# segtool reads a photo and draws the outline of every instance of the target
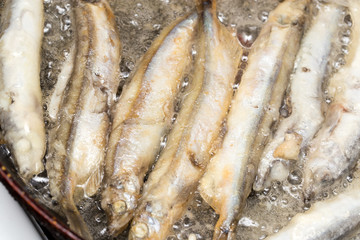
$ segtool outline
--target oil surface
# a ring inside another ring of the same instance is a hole
[[[164,27],[177,18],[190,12],[195,9],[193,0],[136,0],[132,1],[124,0],[109,0],[110,4],[115,14],[118,29],[123,47],[121,66],[119,94],[123,85],[129,81],[141,58]],[[261,192],[253,192],[248,199],[243,215],[238,224],[237,239],[241,240],[258,239],[263,239],[267,236],[280,230],[296,213],[305,211],[311,206],[312,202],[304,202],[302,198],[302,164],[294,164],[287,180],[280,182],[273,182],[270,187]],[[44,26],[44,37],[42,51],[41,80],[44,102],[44,110],[47,109],[47,103],[55,85],[63,62],[74,40],[74,25],[71,0],[44,0],[45,21]],[[258,0],[218,0],[218,18],[225,26],[236,31],[244,46],[254,41],[262,26],[266,22],[270,11],[275,8],[279,1],[275,0],[262,1]],[[218,217],[215,213],[202,199],[198,192],[194,192],[187,210],[183,217],[173,225],[173,232],[167,239],[211,239],[213,229]],[[108,239],[106,224],[106,217],[100,206],[99,195],[81,202],[79,208],[93,232],[95,239]],[[345,10],[343,14],[343,21],[339,22],[340,30],[337,38],[334,42],[334,49],[329,60],[326,78],[328,78],[343,65],[350,37],[351,20]],[[57,212],[59,211],[57,203],[52,201],[48,186],[48,180],[45,173],[33,179],[29,188],[37,199],[51,209]],[[316,200],[326,199],[338,194],[353,182],[353,176],[346,176]],[[53,125],[45,111],[45,120],[48,131]],[[117,238],[126,239],[127,231]],[[329,104],[331,99],[325,99],[323,104]],[[326,81],[324,81],[324,93],[326,88]],[[4,0],[0,4],[1,9],[3,6]],[[360,238],[355,235],[354,240]]]

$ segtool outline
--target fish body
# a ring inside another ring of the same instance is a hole
[[[161,139],[165,134],[170,125],[174,113],[174,102],[180,88],[180,84],[190,63],[191,57],[191,47],[194,39],[195,29],[198,23],[198,15],[194,13],[189,16],[176,21],[165,29],[155,41],[143,58],[129,85],[124,88],[119,100],[116,104],[106,160],[104,188],[101,205],[109,217],[109,229],[112,235],[116,235],[122,232],[132,218],[138,202],[145,175],[155,160],[159,151]]]
[[[309,210],[304,213],[300,213],[294,216],[288,224],[276,234],[270,236],[265,240],[324,240],[322,239],[330,240],[347,239],[353,232],[359,228],[360,224],[360,193],[359,188],[355,186],[351,186],[350,189],[332,198],[315,203]]]
[[[270,174],[272,168],[277,162],[287,160],[298,160],[301,150],[308,145],[310,140],[314,137],[324,119],[322,111],[322,80],[325,73],[332,42],[337,29],[337,23],[340,18],[342,7],[335,4],[326,4],[321,6],[318,14],[311,24],[303,39],[295,61],[295,70],[290,79],[290,87],[289,100],[291,103],[291,111],[290,116],[282,120],[277,129],[274,136],[267,144],[261,158],[256,179],[253,189],[259,191],[268,186],[274,178],[281,181],[281,176],[273,172]],[[306,89],[306,91],[301,91],[301,89]]]
[[[346,63],[329,81],[328,92],[332,101],[327,110],[324,122],[316,136],[311,142],[309,146],[309,152],[307,156],[304,160],[304,185],[303,187],[305,198],[310,198],[322,192],[324,188],[328,186],[345,174],[352,170],[356,163],[360,152],[359,142],[360,136],[360,92],[358,86],[360,81],[358,64],[360,64],[360,30],[357,28],[360,23],[360,3],[357,1],[348,1],[349,8],[352,20],[352,39],[349,49],[349,54],[346,59]]]
[[[43,32],[43,0],[12,0],[5,2],[5,7],[3,16],[1,20],[0,53],[0,124],[4,134],[5,141],[9,144],[21,177],[27,181],[35,175],[43,171],[44,167],[43,160],[46,145],[45,130],[42,106],[42,95],[40,87],[40,79],[41,47]]]
[[[103,0],[91,3],[80,0],[74,2],[76,26],[76,54],[72,73],[67,85],[65,95],[62,100],[58,114],[58,121],[54,130],[55,134],[50,145],[47,166],[51,193],[55,199],[59,201],[72,229],[86,239],[91,238],[87,228],[76,207],[76,203],[86,197],[92,196],[98,191],[103,175],[103,165],[108,135],[108,129],[110,125],[109,110],[115,100],[117,88],[119,81],[119,70],[121,46],[115,23],[115,18],[107,1]]]
[[[305,20],[304,16],[308,1],[286,1],[282,3],[270,14],[268,22],[264,26],[253,45],[249,55],[247,67],[243,75],[237,92],[236,92],[226,119],[227,130],[221,147],[212,158],[200,182],[199,191],[204,200],[220,215],[214,231],[213,239],[234,239],[234,233],[237,222],[251,189],[254,180],[260,154],[266,138],[270,133],[270,125],[280,117],[278,112],[289,78],[302,33],[302,26]]]
[[[212,8],[205,2],[200,28],[197,47],[198,51],[194,71],[194,77],[190,86],[194,87],[184,101],[184,105],[181,109],[176,123],[169,136],[167,144],[162,152],[158,161],[145,184],[141,203],[137,210],[131,226],[129,239],[165,239],[175,221],[183,214],[192,193],[196,188],[210,158],[211,152],[215,150],[215,144],[222,127],[223,120],[226,115],[233,93],[232,87],[237,73],[242,51],[238,41],[217,20],[215,6],[215,0]]]
[[[58,76],[57,81],[50,99],[48,109],[49,117],[50,117],[52,121],[56,121],[61,103],[64,95],[65,93],[65,89],[73,71],[76,50],[76,46],[74,43],[71,47],[69,52],[64,62],[63,63],[61,70]]]
[[[204,44],[197,43],[197,51],[194,68],[192,71],[193,75],[190,81],[186,91],[184,94],[185,98],[183,99],[181,109],[169,134],[166,146],[163,150],[157,162],[146,183],[144,184],[143,195],[140,201],[137,211],[138,212],[144,208],[144,202],[147,201],[162,199],[170,202],[177,201],[172,198],[169,198],[163,188],[159,186],[159,181],[162,182],[163,176],[169,171],[170,167],[173,167],[171,159],[173,158],[176,153],[185,128],[186,128],[197,98],[199,95],[203,85],[204,67]],[[139,236],[147,234],[148,227],[141,223],[136,227],[135,231],[130,232],[130,238],[137,239]],[[171,222],[167,222],[161,226],[157,225],[161,223],[153,223],[158,228],[162,227],[167,229],[153,234],[153,238],[158,239],[166,238],[167,230],[170,226]],[[200,31],[197,42],[200,42],[204,40],[204,35]],[[175,217],[179,217],[178,210],[174,211],[168,213]],[[202,29],[202,21],[201,19],[198,29]],[[154,211],[162,212],[162,209],[154,209]],[[146,232],[141,232],[141,227],[144,227]],[[170,189],[170,191],[175,191],[175,189]],[[160,203],[158,207],[162,207]],[[136,219],[134,221],[136,224]]]

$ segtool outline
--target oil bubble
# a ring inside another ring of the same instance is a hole
[[[219,12],[218,14],[218,18],[220,22],[226,25],[225,22],[226,24],[227,19],[223,13]]]
[[[44,34],[46,34],[50,33],[50,32],[52,28],[52,24],[48,22],[47,23],[46,22],[43,30]]]
[[[352,21],[351,16],[352,15],[348,14],[344,17],[344,23],[349,27],[353,26],[352,25]]]
[[[161,28],[161,24],[154,24],[153,27],[154,30],[159,30]]]
[[[269,16],[269,12],[267,11],[260,11],[258,15],[258,19],[262,22],[266,22],[267,21]]]
[[[350,175],[346,177],[346,179],[350,184],[353,180],[353,177],[354,176]]]
[[[289,201],[286,199],[282,199],[281,202],[283,205],[287,205]]]
[[[276,201],[277,200],[277,196],[276,195],[272,195],[270,198],[271,201]]]
[[[56,6],[57,12],[58,14],[63,15],[65,14],[66,10],[64,7]]]
[[[256,26],[252,25],[246,25],[238,29],[237,34],[238,38],[240,42],[243,47],[250,48],[259,34],[260,28]]]
[[[267,196],[269,194],[270,190],[270,188],[264,188],[263,193],[263,195]]]
[[[262,240],[264,239],[268,236],[266,234],[262,235],[257,239]]]
[[[180,229],[181,228],[181,224],[179,222],[175,222],[173,225],[173,229],[176,230]]]
[[[302,181],[302,172],[300,170],[296,169],[296,170],[291,171],[288,177],[288,179],[287,179],[290,184],[295,185],[299,185]]]

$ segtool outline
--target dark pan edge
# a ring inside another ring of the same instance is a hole
[[[40,224],[47,228],[52,233],[56,234],[57,239],[62,239],[81,240],[83,239],[70,230],[69,230],[67,226],[57,221],[57,219],[32,199],[26,192],[22,190],[19,184],[13,179],[11,175],[7,170],[5,166],[0,162],[0,180],[4,185],[13,198],[18,201],[21,206],[38,220]]]

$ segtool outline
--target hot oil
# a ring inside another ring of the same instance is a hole
[[[344,177],[338,181],[314,200],[310,201],[304,201],[302,192],[303,176],[302,163],[300,161],[296,163],[291,163],[290,173],[286,180],[281,182],[275,181],[261,192],[252,192],[248,199],[240,221],[238,223],[236,239],[246,240],[253,239],[264,239],[268,236],[279,231],[284,226],[298,213],[307,211],[315,201],[322,201],[337,195],[344,191],[351,184],[354,177],[349,175]],[[259,1],[219,1],[218,10],[218,18],[224,25],[237,30],[237,34],[243,46],[248,48],[257,36],[263,23],[266,22],[269,12],[275,7],[278,2],[269,1],[262,5]],[[216,223],[218,216],[201,197],[198,192],[193,192],[193,198],[184,216],[173,226],[174,234],[167,239],[189,239],[195,237],[198,239],[211,239],[213,227]],[[326,74],[323,81],[323,87],[326,97],[326,92],[327,80],[341,68],[345,63],[346,56],[348,53],[348,45],[351,40],[350,37],[351,18],[345,8],[342,13],[342,21],[338,22],[339,27],[338,36],[333,40],[331,54],[329,58]],[[310,12],[316,16],[319,6],[317,4]],[[331,103],[328,98],[324,97],[324,105]],[[360,239],[358,235],[351,239]]]
[[[121,93],[122,86],[130,80],[141,58],[164,27],[177,18],[190,12],[195,9],[193,0],[154,0],[150,1],[142,0],[133,1],[121,0],[109,0],[110,4],[116,17],[116,21],[123,48],[122,53],[119,94]],[[271,234],[278,231],[297,213],[306,211],[313,202],[305,203],[302,198],[302,166],[294,164],[289,177],[283,182],[273,182],[271,186],[263,191],[251,193],[237,228],[237,239],[245,240],[254,239],[262,239]],[[53,126],[47,114],[47,103],[55,85],[63,62],[74,40],[74,18],[72,10],[71,0],[44,0],[45,21],[44,26],[44,37],[42,51],[41,80],[41,86],[43,90],[45,123],[49,131]],[[249,47],[256,38],[262,26],[266,22],[270,11],[276,7],[278,0],[261,1],[257,0],[218,0],[218,20],[230,29],[237,31],[237,35],[244,47]],[[173,225],[173,232],[167,239],[210,239],[218,216],[206,203],[197,192],[193,192],[188,208],[183,217]],[[106,224],[106,217],[100,206],[100,194],[92,198],[87,198],[77,206],[89,225],[95,239],[108,239]],[[342,66],[347,52],[350,33],[351,19],[346,11],[343,12],[343,20],[340,24],[339,38],[334,42],[334,50],[331,55],[326,78],[328,78]],[[46,173],[33,179],[30,188],[37,200],[56,212],[60,212],[58,203],[52,200],[48,187],[48,181]],[[360,175],[355,173],[354,177],[347,176],[317,200],[325,199],[340,193],[347,187],[352,184],[352,179]],[[127,239],[127,230],[117,239]],[[181,87],[186,87],[189,80],[185,78]],[[166,145],[166,136],[161,144]],[[327,99],[326,104],[330,103],[332,99]],[[4,7],[1,0],[0,7]]]

